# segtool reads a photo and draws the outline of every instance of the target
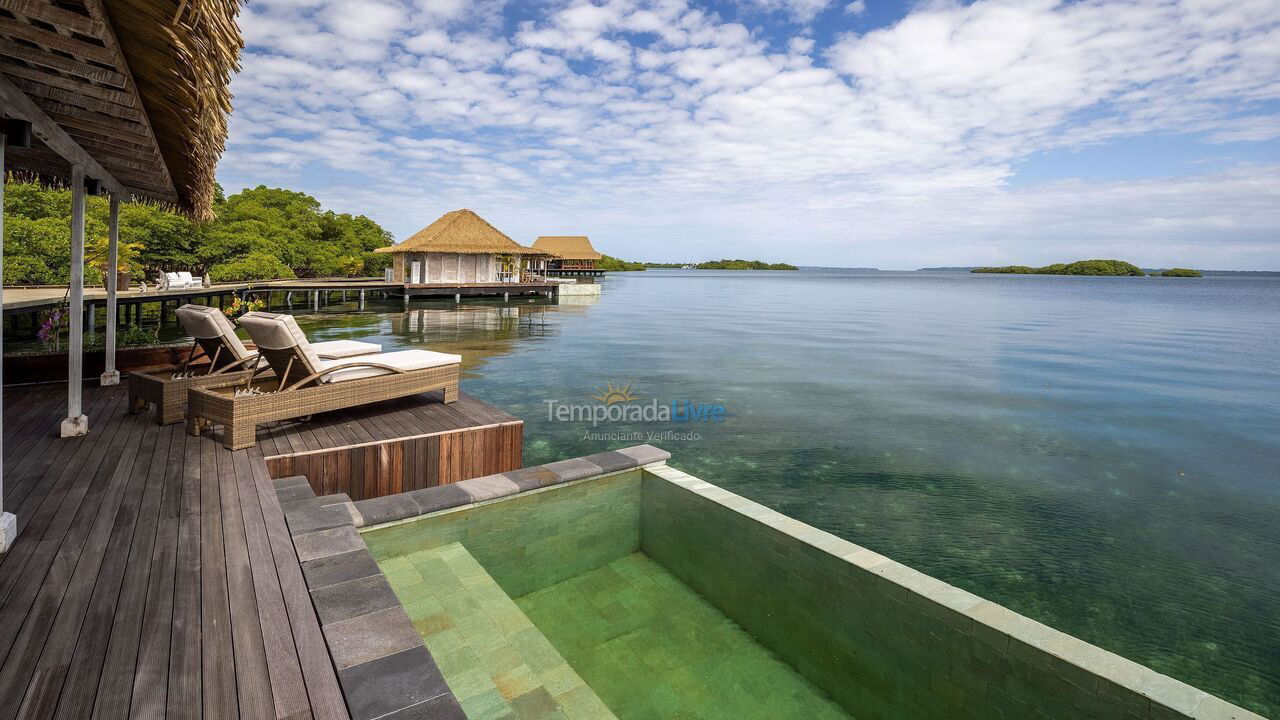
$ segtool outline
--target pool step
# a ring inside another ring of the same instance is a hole
[[[469,718],[550,716],[558,709],[564,718],[616,718],[607,707],[463,545],[455,542],[384,560],[379,564]]]

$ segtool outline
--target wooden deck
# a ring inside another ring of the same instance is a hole
[[[92,432],[84,438],[58,439],[55,431],[65,409],[65,385],[10,387],[4,391],[4,510],[16,513],[21,534],[12,548],[0,557],[0,720],[22,717],[344,718],[347,711],[269,478],[264,455],[310,451],[460,427],[507,422],[516,419],[467,395],[448,407],[427,396],[317,417],[314,421],[261,429],[257,447],[230,453],[212,438],[187,436],[182,425],[156,426],[147,415],[126,414],[126,386],[85,388],[84,401]]]

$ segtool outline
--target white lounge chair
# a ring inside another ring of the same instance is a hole
[[[202,305],[188,304],[177,309],[175,313],[185,332],[194,338],[194,342],[186,360],[172,370],[152,373],[134,373],[129,380],[130,412],[139,412],[151,403],[157,407],[157,420],[161,425],[177,422],[184,418],[188,390],[195,387],[222,387],[249,382],[255,371],[268,367],[255,351],[250,351],[240,340],[231,321],[218,309]],[[381,345],[357,341],[339,340],[319,343],[312,346],[319,356],[327,361],[381,352]],[[209,358],[208,364],[192,365],[203,357]]]
[[[256,426],[270,421],[289,419],[442,389],[444,402],[449,403],[457,400],[461,356],[422,350],[409,350],[324,360],[290,315],[251,311],[239,319],[276,375],[272,380],[253,380],[246,386],[192,389],[188,394],[188,431],[198,435],[205,425],[223,425],[223,446],[234,450],[254,445]]]

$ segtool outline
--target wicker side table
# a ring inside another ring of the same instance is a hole
[[[149,404],[155,406],[157,423],[163,425],[181,422],[185,417],[189,388],[217,388],[246,383],[254,371],[247,370],[173,378],[172,370],[150,373],[132,373],[128,379],[129,413],[143,412]]]

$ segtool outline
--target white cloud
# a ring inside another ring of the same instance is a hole
[[[343,0],[327,6],[325,16],[326,23],[336,35],[359,40],[387,41],[405,24],[406,14],[401,7],[376,0]]]
[[[770,12],[781,12],[787,14],[797,21],[803,23],[811,21],[831,4],[831,0],[742,0],[748,4]]]
[[[1087,0],[989,0],[924,3],[892,26],[840,37],[826,48],[765,12],[752,27],[670,0],[623,0],[558,5],[504,34],[497,2],[474,4],[433,0],[271,1],[246,7],[248,48],[235,86],[237,111],[221,174],[231,182],[292,184],[379,220],[402,236],[449,209],[492,207],[508,233],[537,232],[537,223],[575,224],[640,257],[673,255],[682,237],[697,241],[698,255],[779,253],[776,239],[798,224],[807,229],[778,259],[888,265],[1050,260],[1075,244],[1125,256],[1124,242],[1149,255],[1132,258],[1148,264],[1213,264],[1185,257],[1161,259],[1160,240],[1228,261],[1280,264],[1275,167],[1246,165],[1208,175],[1107,183],[1068,181],[1014,188],[1019,163],[1047,151],[1159,133],[1188,134],[1215,143],[1255,143],[1280,138],[1280,6],[1272,0]],[[829,3],[786,3],[787,17],[824,10]],[[383,176],[418,178],[414,192],[382,181]],[[681,231],[654,228],[655,207]],[[643,243],[650,236],[671,244],[659,253]]]
[[[866,0],[854,0],[845,6],[844,11],[846,14],[857,15],[861,15],[865,13],[867,8]]]

